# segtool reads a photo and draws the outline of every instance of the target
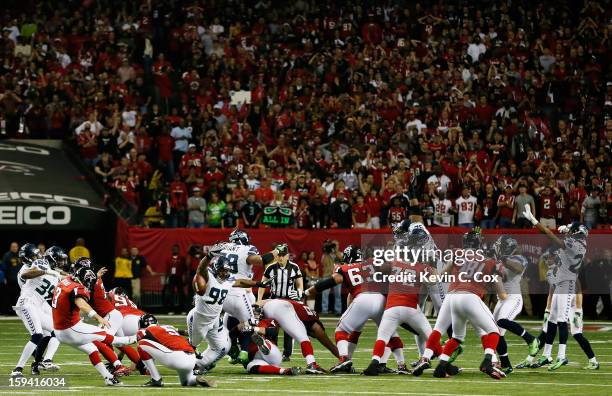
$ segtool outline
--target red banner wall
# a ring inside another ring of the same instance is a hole
[[[165,263],[170,257],[172,245],[179,244],[181,254],[185,254],[191,244],[211,245],[218,241],[226,241],[231,229],[194,229],[184,228],[170,229],[148,228],[131,226],[127,227],[119,221],[117,229],[117,249],[124,247],[137,247],[149,262],[153,270],[159,272],[165,272]],[[273,244],[283,242],[288,243],[291,252],[297,255],[304,251],[315,251],[318,257],[320,256],[323,242],[327,239],[338,240],[342,249],[349,244],[361,244],[361,235],[366,234],[389,234],[391,230],[369,230],[333,229],[311,230],[289,229],[249,229],[248,231],[253,243],[262,253],[270,250]],[[539,234],[538,230],[500,229],[482,230],[486,234],[498,234],[502,233],[513,234]],[[434,234],[462,234],[466,232],[465,228],[454,227],[450,228],[433,228],[428,229]],[[605,234],[612,235],[612,231],[606,230],[593,230],[591,234]]]

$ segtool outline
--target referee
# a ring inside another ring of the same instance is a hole
[[[276,262],[269,265],[265,270],[262,279],[262,283],[271,280],[270,287],[270,299],[276,299],[281,298],[301,301],[303,293],[303,279],[301,271],[296,263],[289,261],[288,245],[282,244],[275,247],[279,252]],[[285,331],[283,346],[283,360],[288,361],[292,352],[293,346],[293,341]],[[265,292],[265,288],[259,288],[258,293],[258,301],[262,301]]]

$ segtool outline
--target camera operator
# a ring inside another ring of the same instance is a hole
[[[327,277],[332,275],[334,271],[335,265],[339,263],[342,257],[338,241],[325,240],[323,244],[323,253],[321,259],[321,264],[323,268],[323,277]],[[330,290],[333,290],[334,298],[334,305],[333,310],[336,315],[340,316],[342,312],[342,284],[338,284],[331,289],[328,289],[322,292],[321,314],[329,314],[329,300]]]

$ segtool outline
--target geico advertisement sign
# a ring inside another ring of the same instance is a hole
[[[25,153],[29,154],[44,155],[48,156],[51,153],[47,150],[39,147],[29,146],[15,145],[0,143],[0,151],[8,151]]]
[[[70,223],[71,219],[71,209],[67,206],[0,206],[0,225],[66,225]]]
[[[23,192],[0,192],[0,203],[3,201],[26,201],[43,202],[64,204],[89,206],[89,202],[85,199],[74,197],[41,193]]]

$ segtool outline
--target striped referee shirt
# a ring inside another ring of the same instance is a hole
[[[270,286],[271,298],[289,298],[289,292],[296,290],[296,280],[302,278],[302,274],[297,264],[293,262],[289,261],[283,268],[277,263],[272,264],[265,269],[264,276],[268,279],[273,279]]]

